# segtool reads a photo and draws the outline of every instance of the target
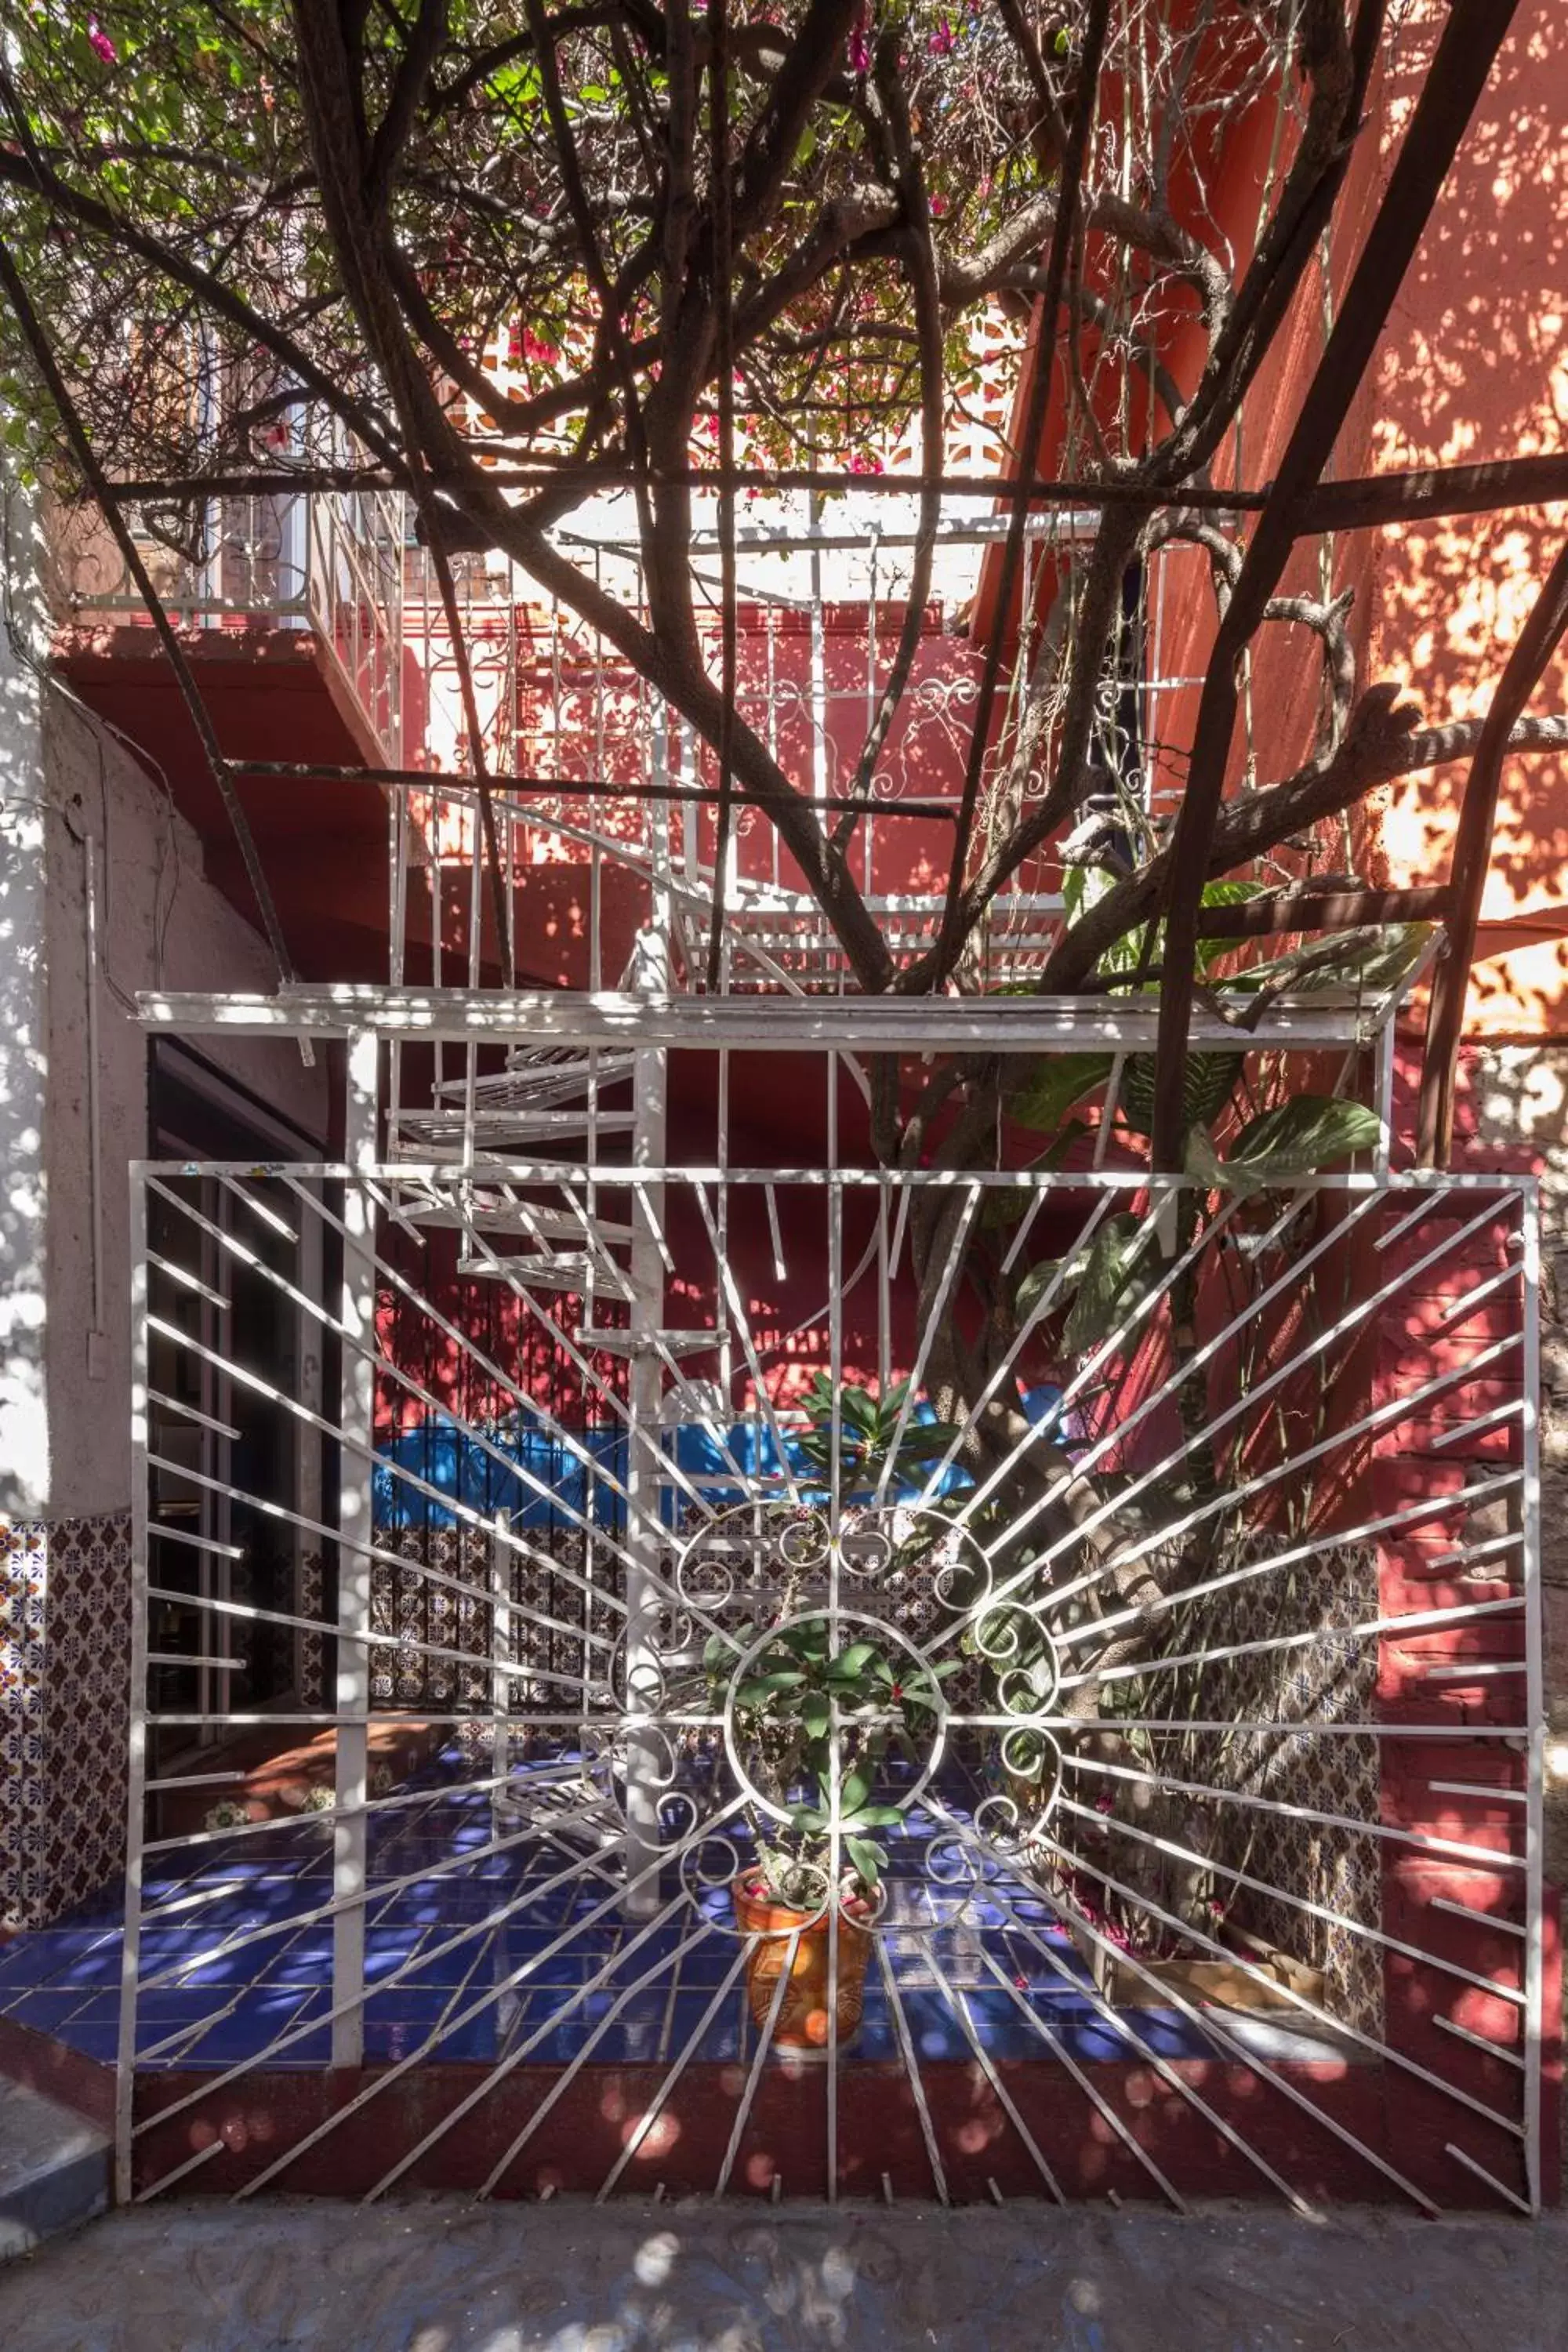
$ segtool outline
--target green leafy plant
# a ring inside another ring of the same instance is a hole
[[[1291,1097],[1246,1123],[1235,1135],[1223,1160],[1215,1151],[1212,1140],[1201,1129],[1194,1129],[1188,1139],[1187,1163],[1189,1171],[1216,1188],[1245,1193],[1300,1181],[1360,1152],[1376,1149],[1383,1140],[1383,1122],[1367,1106],[1343,1098],[1302,1095]]]
[[[956,1659],[931,1669],[914,1658],[895,1660],[877,1640],[859,1636],[836,1647],[830,1620],[824,1614],[782,1628],[763,1645],[733,1696],[734,1733],[754,1782],[788,1814],[788,1829],[763,1813],[755,1822],[761,1874],[773,1899],[795,1908],[813,1908],[824,1899],[830,1877],[833,1832],[837,1827],[847,1872],[868,1895],[875,1894],[888,1856],[873,1832],[895,1825],[907,1811],[908,1798],[878,1801],[876,1790],[885,1762],[894,1753],[918,1765],[921,1741],[935,1724],[942,1679],[962,1664]],[[734,1652],[717,1636],[709,1643],[705,1662],[716,1683]]]
[[[832,1477],[837,1423],[838,1476],[843,1488],[878,1481],[896,1453],[897,1464],[911,1467],[942,1454],[959,1433],[952,1423],[918,1421],[906,1406],[910,1385],[908,1380],[896,1383],[879,1397],[861,1385],[844,1381],[836,1387],[826,1373],[818,1370],[801,1403],[810,1426],[796,1441],[800,1454],[826,1479]]]

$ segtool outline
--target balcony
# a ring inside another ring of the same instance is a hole
[[[181,545],[142,530],[138,547],[183,644],[222,749],[230,758],[342,769],[396,766],[423,733],[423,679],[403,635],[403,501],[382,492],[216,499],[192,521],[181,514]],[[56,661],[80,698],[133,746],[201,836],[208,877],[249,918],[255,912],[232,833],[173,672],[114,544],[95,516],[73,512],[52,533]],[[310,977],[385,977],[387,816],[383,793],[349,779],[253,776],[238,786],[299,969]]]

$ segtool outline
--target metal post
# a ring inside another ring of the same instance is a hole
[[[146,1777],[149,1575],[147,1331],[148,1285],[146,1192],[141,1166],[133,1163],[131,1173],[130,1240],[132,1294],[132,1597],[125,1899],[115,2104],[115,2203],[129,2204],[132,2191],[132,2169]]]
[[[1399,999],[1395,998],[1379,1029],[1374,1050],[1374,1108],[1382,1125],[1381,1138],[1373,1154],[1373,1171],[1382,1179],[1389,1173],[1391,1140],[1394,1133],[1394,1097],[1395,1076],[1395,1021]]]
[[[322,1605],[321,1538],[309,1531],[323,1519],[323,1444],[321,1430],[301,1420],[295,1429],[294,1495],[300,1524],[293,1528],[294,1610],[302,1616],[319,1617]],[[321,1329],[314,1318],[296,1307],[294,1356],[299,1401],[310,1415],[326,1413]],[[324,1705],[325,1636],[300,1630],[294,1635],[295,1686],[304,1705]],[[323,1297],[322,1222],[318,1212],[300,1220],[296,1276],[300,1291],[311,1301]],[[316,1569],[313,1589],[307,1576],[308,1556],[314,1554]],[[312,1211],[319,1212],[319,1190],[312,1197]]]
[[[1530,1178],[1521,1183],[1522,1302],[1522,1557],[1525,1605],[1526,1704],[1526,1929],[1523,2021],[1525,2168],[1528,2200],[1532,2213],[1539,2213],[1542,2199],[1542,2148],[1544,1930],[1543,1899],[1545,1701],[1541,1571],[1540,1400],[1541,1394],[1540,1296],[1541,1259],[1541,1209],[1539,1179]]]
[[[358,2067],[363,2055],[364,1909],[367,1867],[368,1727],[371,1611],[370,1545],[373,1538],[374,1362],[374,1282],[371,1201],[362,1173],[376,1164],[378,1040],[371,1032],[355,1032],[348,1039],[344,1158],[352,1172],[345,1186],[342,1318],[345,1333],[342,1360],[335,1765],[335,1801],[340,1815],[334,1830],[333,1900],[345,1906],[334,1917],[332,1978],[332,2063]]]
[[[629,1323],[633,1342],[627,1382],[631,1420],[627,1468],[626,1680],[628,1713],[652,1712],[657,1707],[658,1597],[656,1585],[663,1499],[662,1367],[651,1337],[664,1326],[664,1265],[657,1240],[665,1189],[660,1184],[633,1192]],[[658,1739],[634,1729],[626,1743],[626,1875],[635,1884],[627,1900],[632,1916],[648,1916],[659,1901],[657,1875],[644,1876],[660,1844],[658,1794],[661,1761]],[[672,912],[667,809],[661,806],[653,816],[654,878],[650,924],[638,941],[632,977],[636,993],[664,994],[669,987],[669,929]],[[633,1164],[639,1169],[663,1169],[667,1150],[668,1053],[661,1047],[639,1047],[634,1055]],[[668,732],[662,721],[655,736],[655,774],[662,777],[668,759]]]
[[[813,543],[810,558],[810,652],[811,769],[813,800],[825,800],[828,786],[828,749],[826,738],[826,637],[823,606],[822,563],[820,547]],[[812,492],[809,502],[811,530],[815,536],[820,526],[822,502],[819,494]]]
[[[496,1514],[495,1531],[490,1549],[489,1578],[491,1597],[492,1716],[491,1770],[495,1782],[491,1796],[492,1814],[504,1809],[510,1769],[510,1710],[511,1677],[507,1670],[511,1661],[511,1638],[510,1512],[502,1509]]]

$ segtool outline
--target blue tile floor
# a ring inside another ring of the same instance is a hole
[[[741,1975],[712,2006],[739,1952],[722,1885],[682,1902],[673,1878],[660,1892],[661,1920],[626,1917],[616,1890],[616,1854],[598,1848],[605,1821],[493,1810],[489,1792],[466,1787],[454,1752],[409,1784],[418,1801],[370,1818],[364,2048],[372,2063],[412,2058],[490,2063],[517,2053],[558,2066],[585,2053],[596,2063],[735,2062],[757,2047]],[[251,2062],[315,2068],[329,2059],[333,1921],[313,1916],[331,1901],[331,1830],[304,1820],[147,1856],[136,2026],[141,2067],[221,2069]],[[994,2060],[1215,2055],[1200,2026],[1170,2009],[1106,2014],[1093,1995],[1083,1963],[1044,1900],[1019,1878],[964,1889],[936,1887],[927,1864],[936,1823],[917,1811],[891,1838],[886,1949],[913,2052],[923,2062],[972,2057],[971,2032]],[[114,1888],[58,1925],[0,1945],[0,2015],[108,2063],[116,2056],[122,1958],[121,1892]],[[840,2054],[848,2065],[900,2060],[896,2018],[874,1958],[859,2032]],[[1262,2056],[1324,2055],[1324,2038],[1287,2022],[1229,2016],[1225,2029]]]

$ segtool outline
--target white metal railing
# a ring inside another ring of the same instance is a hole
[[[381,763],[400,764],[404,754],[404,501],[400,494],[368,489],[219,498],[181,521],[182,545],[139,531],[140,551],[170,618],[186,627],[216,632],[258,625],[311,633],[362,718]],[[83,623],[102,616],[132,622],[149,619],[110,538],[93,516],[82,512],[64,520],[56,536],[54,603],[62,618]]]
[[[1054,2193],[1115,2177],[1133,2194],[1210,2194],[1215,2129],[1243,2182],[1304,2203],[1325,2192],[1535,2210],[1542,2191],[1542,1732],[1534,1186],[1505,1176],[1339,1177],[1205,1213],[1216,1256],[1173,1344],[1193,1242],[1093,1352],[1033,1395],[1031,1425],[980,1485],[952,1485],[957,1447],[916,1446],[931,1348],[1002,1206],[1011,1244],[1064,1267],[1105,1217],[1191,1188],[1135,1174],[591,1167],[521,1161],[492,1172],[519,1215],[472,1233],[466,1289],[409,1227],[418,1194],[435,1232],[471,1218],[468,1184],[447,1167],[363,1163],[141,1170],[137,1196],[160,1204],[161,1247],[138,1243],[137,1647],[120,2146],[123,2185],[146,2197],[188,2179],[240,2194],[323,2180],[375,2196],[427,2161],[480,2195],[506,2192],[579,2069],[651,1998],[658,2086],[598,2187],[687,2176],[686,2138],[643,2140],[670,2101],[742,2097],[716,2185],[729,2186],[782,2014],[743,1986],[759,1941],[726,1908],[760,1796],[735,1738],[736,1691],[777,1621],[839,1617],[945,1693],[912,1767],[924,1826],[897,1836],[870,1990],[926,2150],[893,2158],[900,2193],[976,2194],[936,2057],[972,2060],[995,2095],[994,2152]],[[171,1827],[183,1768],[156,1760],[192,1735],[252,1738],[269,1723],[279,1744],[326,1734],[338,1752],[330,1819]],[[182,1312],[181,1227],[211,1307],[237,1266],[344,1351],[342,1395],[306,1402],[247,1367],[221,1312]],[[338,1464],[342,1496],[311,1507],[219,1449],[198,1475],[163,1433],[240,1419],[242,1390]],[[843,1433],[805,1458],[799,1372],[811,1364],[840,1388],[912,1378],[879,1475],[857,1475]],[[835,2195],[884,2085],[853,2074],[830,1978],[821,2174]],[[337,1589],[261,1590],[234,1538],[260,1515],[354,1564]],[[365,1725],[400,1706],[453,1742],[441,1777],[383,1788],[365,1777]],[[947,1268],[911,1324],[911,1234],[932,1187],[959,1206]],[[280,1698],[257,1663],[269,1633],[338,1648],[337,1683]],[[1018,1739],[1051,1761],[1048,1797],[1026,1821],[984,1758]],[[1109,2055],[1159,2078],[1173,2129],[1131,2130]],[[273,2068],[358,2066],[329,2103],[270,2102]],[[1042,1634],[1039,1670],[1009,1695],[1001,1619]],[[170,1517],[155,1479],[169,1460],[224,1518]],[[342,1243],[342,1287],[327,1296],[305,1275],[308,1234]],[[1184,1570],[1157,1599],[1119,1570],[1186,1547]],[[999,1521],[989,1502],[1027,1454],[1037,1500]],[[420,2103],[416,2070],[459,2057],[463,2095]],[[1174,1939],[1231,1988],[1217,1995],[1154,1958]],[[232,1910],[236,1878],[263,1864],[276,1891],[261,1914]],[[823,2125],[823,2082],[795,2074],[778,2095]],[[1224,1474],[1212,1496],[1182,1469],[1200,1436]],[[1091,2166],[1045,2126],[1069,2102]],[[676,1991],[696,1950],[721,1955],[681,2007]],[[223,2131],[237,2085],[267,2130]],[[1017,1369],[1051,1302],[1047,1285],[1008,1360]],[[1268,1959],[1285,1942],[1321,1949],[1310,1970]],[[1119,1664],[1113,1638],[1133,1621],[1152,1639]],[[1215,1891],[1206,1908],[1178,1894],[1197,1869]],[[1003,1713],[973,1675],[992,1659]]]

